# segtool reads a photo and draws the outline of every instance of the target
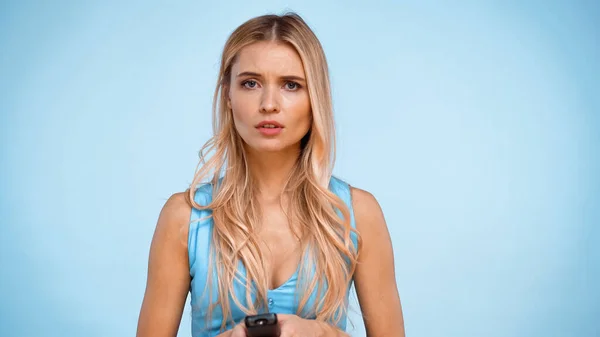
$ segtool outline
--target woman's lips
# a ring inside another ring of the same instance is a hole
[[[273,136],[278,134],[282,132],[283,128],[283,125],[275,121],[270,120],[266,120],[259,123],[256,127],[261,134],[268,136]]]
[[[272,120],[265,120],[260,122],[255,126],[258,127],[269,126],[273,127],[278,127],[283,128],[283,125],[276,121]]]
[[[268,127],[264,126],[262,127],[257,127],[258,131],[262,134],[266,136],[272,136],[277,135],[282,132],[283,128],[281,127]]]

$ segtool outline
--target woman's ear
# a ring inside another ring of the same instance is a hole
[[[223,87],[223,91],[225,94],[225,96],[227,104],[227,108],[230,110],[232,109],[231,107],[231,103],[229,87],[230,86],[226,85]]]

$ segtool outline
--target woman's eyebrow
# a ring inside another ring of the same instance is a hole
[[[237,78],[247,76],[262,78],[262,75],[258,73],[249,71],[245,71],[240,73],[236,76]],[[293,75],[287,75],[279,77],[282,79],[287,80],[305,81],[304,77]]]

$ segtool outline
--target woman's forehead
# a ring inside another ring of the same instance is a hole
[[[296,76],[300,77],[304,76],[304,69],[301,58],[293,47],[287,44],[283,43],[260,41],[242,48],[232,69],[234,77],[243,72],[252,72],[262,74],[265,76],[271,75],[284,76]]]

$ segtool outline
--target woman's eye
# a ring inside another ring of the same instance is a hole
[[[256,81],[250,80],[246,81],[245,80],[242,84],[244,87],[249,88],[254,88],[256,85],[257,84]]]
[[[300,85],[298,83],[294,82],[287,82],[286,84],[286,88],[290,90],[295,90],[300,88]]]
[[[247,80],[241,83],[243,87],[248,89],[252,89],[256,88],[257,84],[257,82],[253,80]],[[285,87],[288,90],[294,91],[299,89],[301,87],[298,83],[294,82],[286,82]]]

